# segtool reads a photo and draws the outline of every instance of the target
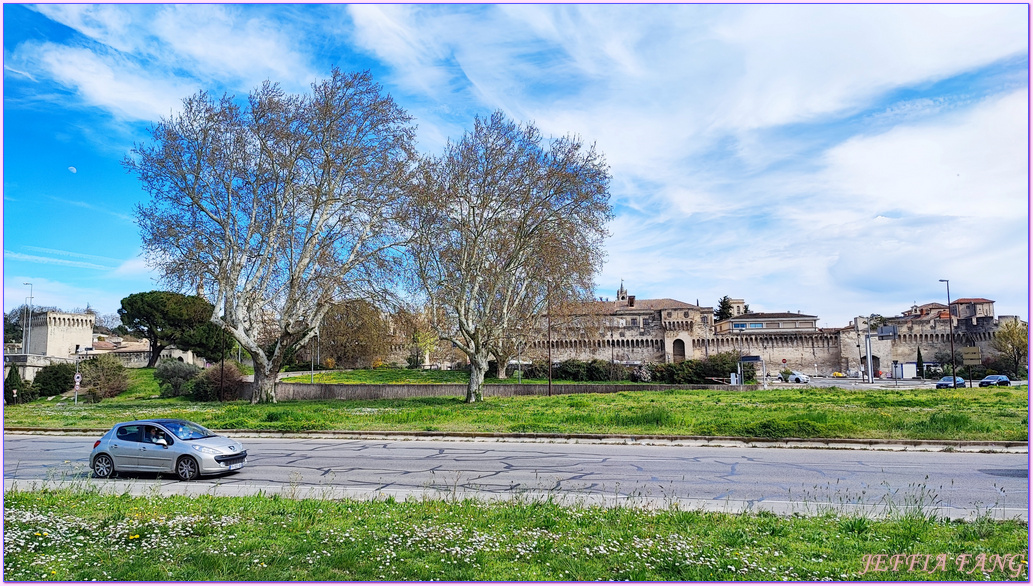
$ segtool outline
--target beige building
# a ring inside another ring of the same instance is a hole
[[[622,283],[615,300],[596,301],[586,305],[577,315],[566,318],[558,317],[554,320],[551,343],[553,360],[560,361],[569,359],[590,360],[596,359],[626,364],[678,362],[704,356],[708,351],[708,345],[713,336],[713,308],[700,306],[669,298],[653,299],[639,299],[629,294]],[[543,327],[538,339],[530,343],[529,354],[536,358],[543,358],[548,352],[548,338]]]
[[[68,313],[53,311],[34,313],[30,320],[28,354],[67,358],[74,357],[77,347],[81,349],[92,346],[93,338],[93,331],[95,320],[95,315],[87,313]]]
[[[861,317],[845,328],[818,328],[818,316],[799,313],[745,313],[743,299],[733,299],[733,317],[712,324],[713,309],[670,299],[640,299],[628,294],[622,283],[615,301],[597,301],[585,307],[578,320],[553,325],[552,352],[553,361],[597,359],[627,364],[679,362],[688,359],[699,359],[720,351],[761,356],[771,373],[783,367],[814,374],[829,375],[835,372],[858,373],[866,369],[867,357],[864,350],[868,317]],[[957,350],[966,345],[979,347],[984,357],[995,355],[990,343],[1001,325],[1010,321],[1022,321],[1016,316],[993,316],[993,300],[973,298],[954,301],[950,307],[936,303],[913,306],[899,316],[886,319],[888,324],[898,326],[898,337],[892,340],[881,340],[872,332],[872,360],[874,368],[890,378],[893,362],[897,361],[897,375],[909,378],[916,376],[917,351],[921,348],[925,363],[933,363],[936,352],[949,351],[952,336]],[[543,358],[549,346],[543,331],[539,339],[531,344],[533,358]]]

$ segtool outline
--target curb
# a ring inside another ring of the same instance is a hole
[[[894,451],[999,452],[1028,453],[1028,442],[1015,441],[922,440],[900,439],[798,438],[757,438],[726,436],[692,436],[539,433],[440,432],[436,431],[362,431],[340,430],[301,431],[225,429],[215,431],[232,437],[277,438],[406,439],[410,440],[433,439],[444,441],[500,441],[554,443],[658,444],[691,446],[823,449],[883,450]],[[5,427],[4,433],[48,435],[94,435],[106,433],[111,428],[63,428]]]

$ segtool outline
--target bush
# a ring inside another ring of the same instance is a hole
[[[727,379],[729,374],[737,371],[739,357],[737,353],[731,352],[719,353],[700,360],[694,359],[676,363],[649,365],[649,369],[652,380],[657,383],[676,384],[695,384],[699,385],[714,384],[713,379]],[[751,364],[743,364],[743,380],[755,380],[755,367]]]
[[[239,368],[234,362],[228,361],[223,364],[213,366],[203,371],[189,383],[188,387],[192,400],[206,402],[236,400],[247,385]]]
[[[102,354],[83,362],[80,366],[80,371],[82,375],[82,387],[102,398],[115,397],[129,388],[129,378],[125,367],[118,358],[110,354]]]
[[[44,367],[37,373],[33,382],[33,387],[39,397],[44,397],[55,396],[74,389],[74,377],[76,370],[74,365],[66,363],[54,363]]]
[[[157,365],[154,375],[159,384],[161,398],[171,398],[188,394],[187,384],[201,373],[202,369],[192,364],[172,359],[167,359],[162,361]]]
[[[25,403],[30,402],[38,398],[38,394],[29,382],[22,379],[17,368],[12,367],[8,375],[4,381],[4,398],[5,404]]]

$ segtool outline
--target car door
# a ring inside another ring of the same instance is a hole
[[[125,471],[134,471],[139,469],[139,450],[142,425],[133,424],[119,426],[109,445],[109,451],[114,463],[116,470]]]
[[[157,426],[148,425],[143,428],[143,439],[140,443],[138,452],[139,464],[139,470],[156,472],[167,471],[172,471],[172,451],[170,447],[172,441],[171,434],[166,433],[163,429]],[[160,438],[166,441],[166,445],[161,445],[155,441]]]

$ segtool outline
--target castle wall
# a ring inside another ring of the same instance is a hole
[[[740,352],[745,355],[759,355],[767,366],[769,372],[780,370],[784,367],[809,373],[818,372],[826,375],[844,368],[839,331],[828,331],[775,334],[767,333],[754,333],[746,332],[715,336],[708,340],[696,340],[697,356],[705,353]]]
[[[30,321],[28,354],[61,357],[74,356],[76,344],[82,349],[92,345],[93,338],[94,316],[90,314],[77,314],[58,312],[46,312],[33,315]]]

